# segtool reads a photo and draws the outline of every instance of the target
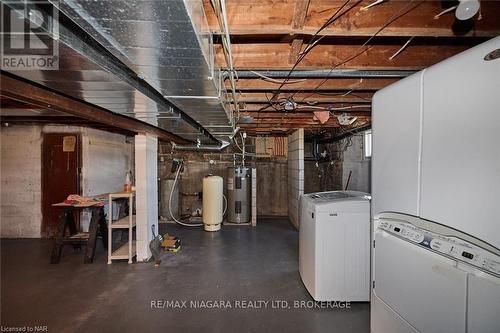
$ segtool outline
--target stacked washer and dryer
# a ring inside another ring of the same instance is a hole
[[[304,195],[301,200],[299,264],[301,277],[307,289],[315,300],[365,300],[371,284],[371,329],[372,333],[500,332],[500,201],[498,193],[500,186],[500,36],[378,91],[373,98],[372,201],[372,241],[369,240],[368,200],[360,193],[327,192]],[[372,279],[368,278],[369,244],[372,244]]]
[[[373,284],[371,304],[371,329],[373,333],[458,332],[500,332],[500,200],[498,195],[500,184],[500,36],[391,85],[377,92],[373,99],[372,212],[374,233],[373,266]]]

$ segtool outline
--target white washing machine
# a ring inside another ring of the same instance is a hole
[[[307,194],[301,197],[301,214],[299,230],[299,269],[302,280],[307,290],[316,301],[369,301],[370,289],[370,195],[366,193],[353,191],[333,191]]]
[[[372,300],[371,331],[375,333],[422,333],[445,332],[456,333],[463,332],[500,333],[500,251],[492,246],[454,229],[435,223],[407,215],[392,213],[382,213],[375,218],[375,232],[373,274],[374,279]]]

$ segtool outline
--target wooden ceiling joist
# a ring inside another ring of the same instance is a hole
[[[292,22],[292,29],[297,30],[302,30],[307,16],[308,8],[310,4],[310,0],[295,0],[295,4],[293,17]],[[289,56],[288,61],[292,66],[297,62],[301,52],[303,44],[303,38],[294,38],[292,42]]]
[[[350,90],[360,91],[359,90],[375,91],[399,80],[395,78],[336,78],[334,79],[327,79],[320,87],[319,85],[325,80],[321,79],[310,79],[300,82],[286,84],[279,90],[284,91],[295,91],[299,90],[308,91],[315,90],[320,91],[341,91],[346,92]],[[237,89],[243,92],[248,91],[274,91],[279,88],[280,84],[259,79],[239,79],[237,82]]]
[[[369,112],[371,109],[371,102],[362,102],[361,104],[357,103],[319,103],[315,104],[309,108],[307,104],[303,103],[300,103],[300,107],[305,111],[311,112],[316,111],[313,107],[323,107],[325,108],[335,106],[341,106],[346,107],[355,105],[357,107],[350,109],[346,109],[345,112],[364,110]],[[242,111],[252,112],[257,111],[261,109],[268,111],[274,111],[278,112],[281,111],[282,107],[280,109],[279,105],[275,105],[274,108],[267,103],[260,104],[246,104]],[[363,105],[367,105],[366,107],[362,107]]]
[[[296,111],[288,113],[272,110],[267,109],[266,111],[260,111],[260,112],[256,110],[252,111],[243,111],[240,115],[246,116],[246,115],[262,119],[280,119],[285,116],[291,119],[309,119],[313,117],[313,112],[319,110],[304,110]],[[362,111],[356,110],[347,112],[352,116],[360,116],[369,117],[372,113],[368,110]]]
[[[470,47],[462,44],[434,45],[409,44],[399,56],[391,60],[390,57],[400,49],[405,42],[401,40],[401,43],[389,45],[381,44],[370,45],[366,47],[357,44],[329,45],[318,45],[311,50],[298,65],[296,68],[306,70],[332,68],[366,70],[417,70],[425,68],[468,49]],[[274,69],[292,69],[289,60],[290,45],[283,43],[263,43],[259,44],[232,44],[234,64],[237,69],[251,69],[255,70]],[[225,67],[225,62],[221,46],[216,46],[216,60],[219,66]]]
[[[371,92],[363,92],[349,93],[348,91],[343,93],[327,93],[323,94],[319,93],[298,93],[293,96],[294,100],[299,101],[319,103],[370,103],[373,95]],[[258,92],[252,92],[249,91],[242,93],[238,100],[239,102],[248,104],[253,103],[264,103],[268,102],[268,99],[272,97],[272,93]],[[284,98],[291,96],[290,92],[280,95]]]
[[[275,1],[271,0],[233,0],[226,3],[231,33],[235,35],[296,35],[309,36],[314,34],[317,30],[345,1],[337,0],[314,0],[308,6],[307,15],[302,26],[294,27],[296,4],[296,0]],[[482,18],[471,26],[470,22],[457,22],[452,12],[437,19],[433,17],[445,9],[446,1],[424,1],[416,8],[393,23],[381,32],[379,36],[389,36],[470,37],[492,37],[500,34],[498,19],[500,12],[498,1],[492,0],[481,0]],[[366,11],[360,9],[374,1],[363,1],[319,34],[330,36],[371,36],[395,14],[401,11],[408,5],[408,1],[387,1]],[[220,33],[216,17],[210,7],[209,0],[204,0],[209,26],[216,34]]]

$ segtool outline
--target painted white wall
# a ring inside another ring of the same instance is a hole
[[[136,241],[137,261],[147,261],[151,255],[149,248],[149,243],[153,238],[151,227],[155,224],[155,233],[158,233],[158,194],[157,169],[158,139],[153,135],[135,135],[135,169],[136,205]]]
[[[83,195],[89,196],[102,193],[122,191],[126,176],[126,171],[132,171],[134,167],[133,160],[133,143],[126,143],[125,136],[93,129],[87,129],[87,134],[82,136],[83,162],[83,176],[82,183]]]
[[[40,237],[42,216],[41,207],[41,128],[37,126],[18,126],[9,128],[1,127],[0,132],[0,203],[0,236],[14,238],[18,237],[35,238]]]
[[[298,230],[299,226],[299,220],[300,214],[299,209],[300,196],[304,194],[304,129],[298,129],[288,137],[288,214],[291,222]]]
[[[0,131],[0,222],[0,236],[7,238],[40,238],[42,216],[41,197],[41,169],[43,133],[80,133],[82,138],[82,173],[81,178],[83,195],[92,195],[106,192],[122,190],[126,172],[133,169],[133,143],[126,143],[126,136],[85,127],[52,125],[16,125],[9,127],[2,127]],[[88,218],[84,215],[82,222],[84,229]]]

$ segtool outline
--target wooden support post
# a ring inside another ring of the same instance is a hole
[[[136,197],[136,233],[137,239],[136,243],[137,261],[147,261],[151,255],[149,248],[149,242],[154,238],[151,230],[152,226],[158,227],[158,193],[157,170],[157,150],[158,142],[157,137],[146,135],[135,135],[135,175]],[[154,230],[157,234],[158,229]]]

